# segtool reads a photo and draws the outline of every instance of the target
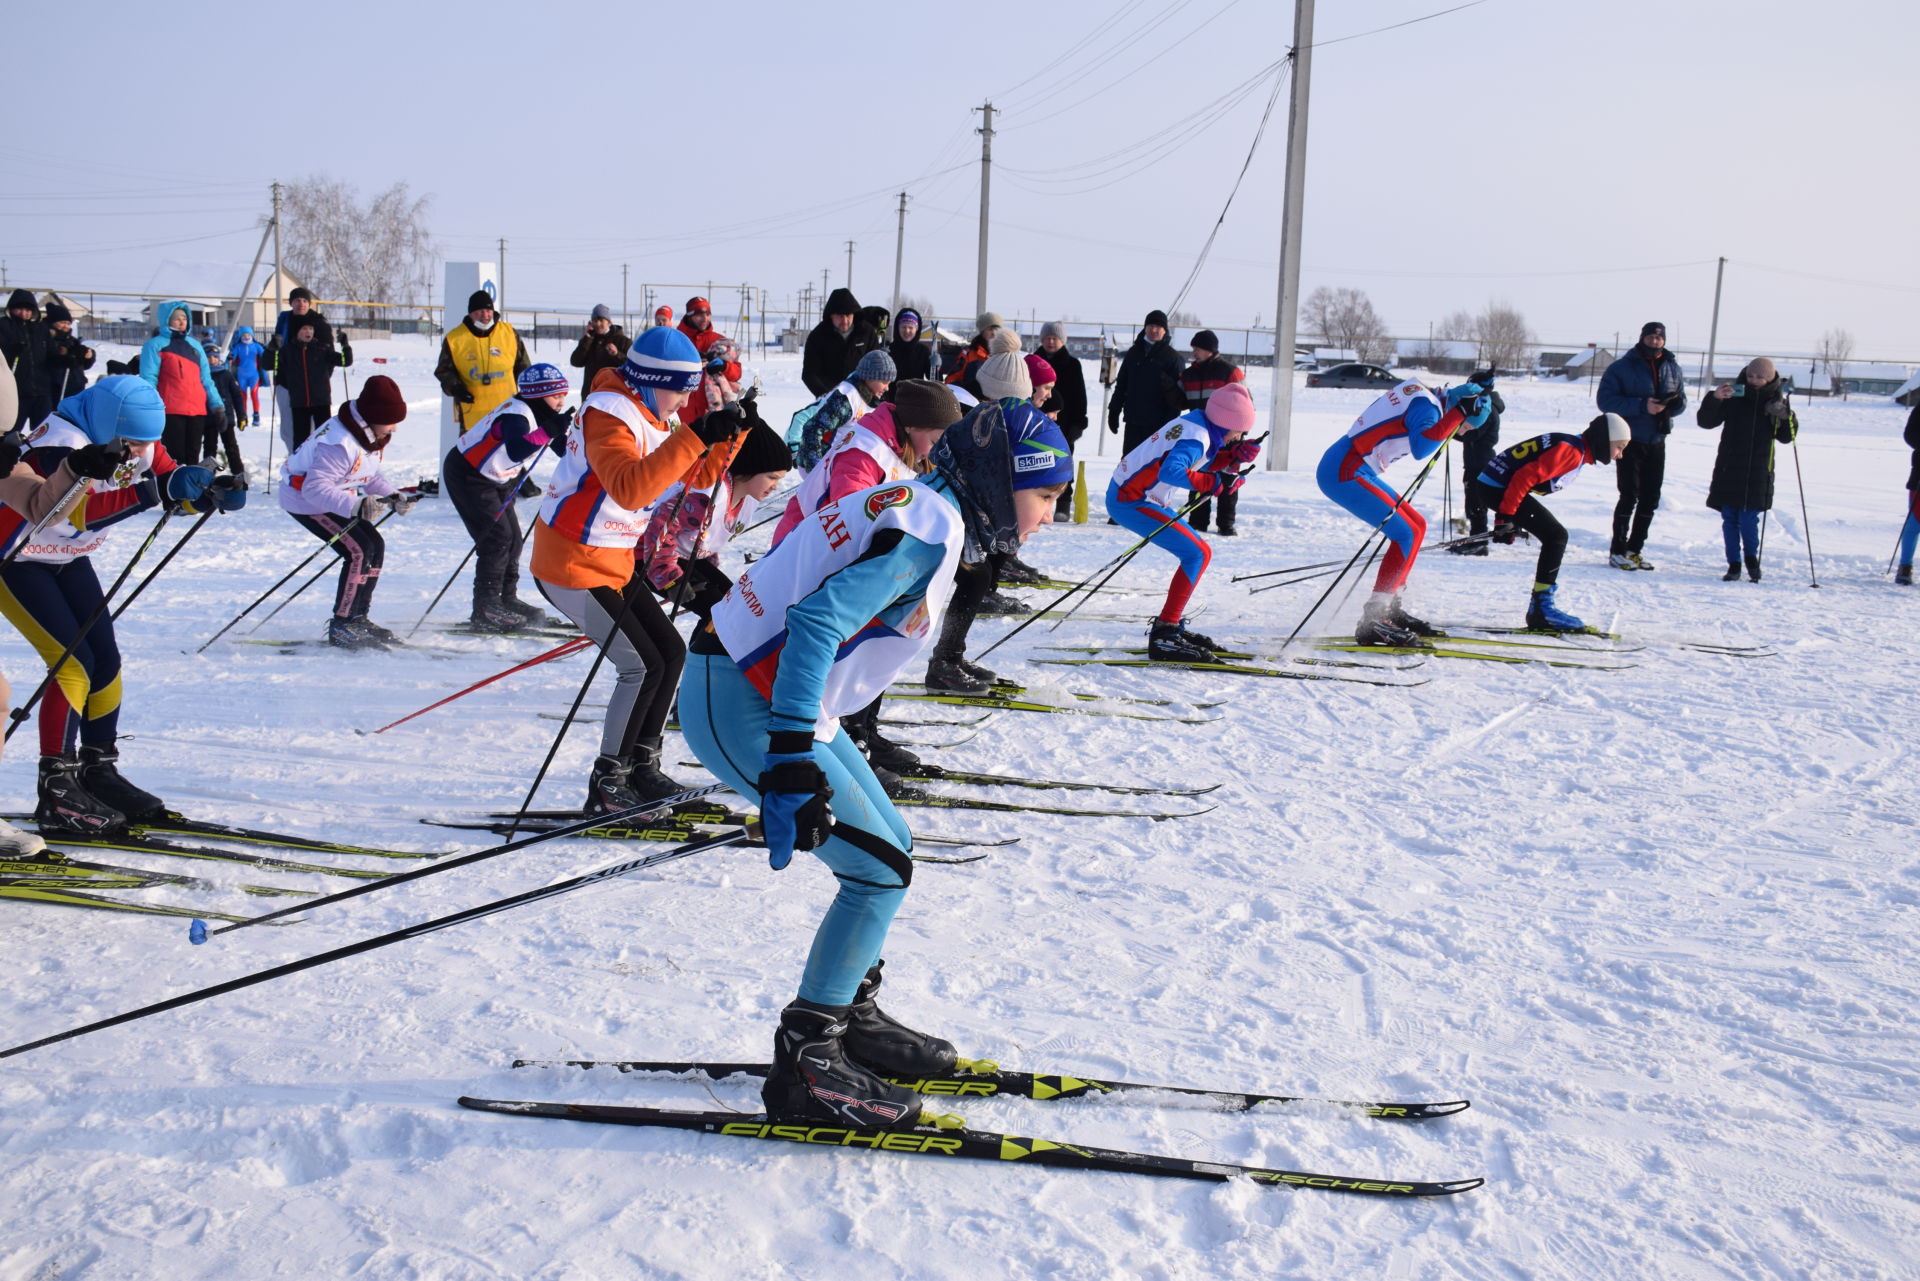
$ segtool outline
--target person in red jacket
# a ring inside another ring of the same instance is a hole
[[[724,344],[725,366],[722,375],[729,385],[737,385],[742,378],[742,369],[738,362],[736,345],[713,327],[708,299],[696,296],[687,300],[685,313],[678,327],[692,342],[704,360],[710,361],[709,353],[715,346]],[[705,414],[708,408],[704,385],[695,390],[689,400],[677,413],[682,424],[689,424]]]
[[[1557,578],[1567,542],[1566,530],[1535,496],[1564,489],[1584,466],[1592,461],[1608,466],[1622,458],[1632,434],[1628,422],[1619,414],[1603,413],[1592,420],[1583,434],[1547,433],[1519,443],[1492,458],[1474,482],[1487,506],[1496,513],[1493,541],[1511,546],[1518,530],[1526,530],[1541,543],[1526,622],[1527,628],[1544,631],[1582,631],[1586,624],[1555,606]]]

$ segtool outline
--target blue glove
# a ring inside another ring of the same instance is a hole
[[[199,498],[213,481],[214,473],[208,468],[196,465],[180,465],[169,473],[163,483],[163,496],[171,503],[190,503]]]
[[[222,476],[213,481],[207,488],[206,495],[217,504],[219,510],[226,513],[236,512],[245,506],[247,499],[247,488],[232,476]]]
[[[763,759],[763,771],[756,785],[761,794],[761,819],[771,867],[778,871],[787,867],[796,849],[812,850],[822,844],[830,834],[833,818],[829,803],[833,794],[812,748],[798,753],[768,752]]]
[[[1471,381],[1446,391],[1446,405],[1448,409],[1459,408],[1465,418],[1468,429],[1476,429],[1485,423],[1492,410],[1491,400],[1486,391],[1480,384]]]

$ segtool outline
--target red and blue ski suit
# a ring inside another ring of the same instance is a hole
[[[1411,379],[1384,393],[1365,409],[1346,434],[1331,445],[1322,458],[1317,471],[1318,485],[1326,496],[1391,540],[1374,585],[1375,593],[1399,593],[1409,577],[1427,528],[1424,518],[1381,479],[1381,473],[1401,457],[1410,455],[1417,461],[1433,456],[1466,419],[1460,407],[1446,408],[1437,394]]]
[[[1174,555],[1179,562],[1158,619],[1168,624],[1180,624],[1192,594],[1211,561],[1211,546],[1188,524],[1177,516],[1171,504],[1175,492],[1191,490],[1197,495],[1214,493],[1233,480],[1232,474],[1215,471],[1210,467],[1228,434],[1208,422],[1202,409],[1195,409],[1176,418],[1128,452],[1115,469],[1105,497],[1109,514],[1118,524]]]

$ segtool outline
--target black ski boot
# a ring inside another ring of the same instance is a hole
[[[991,684],[998,680],[997,672],[961,657],[951,660],[959,667],[977,679],[985,681]]]
[[[403,644],[402,638],[395,632],[380,625],[373,623],[364,612],[353,617],[352,621],[381,645],[391,647]]]
[[[930,690],[971,695],[980,695],[988,693],[992,687],[990,681],[977,677],[967,670],[964,660],[936,657],[929,661],[924,682]]]
[[[1446,635],[1444,631],[1405,611],[1402,607],[1398,596],[1394,596],[1387,614],[1388,620],[1396,626],[1421,637],[1441,637]]]
[[[1914,586],[1913,564],[1908,563],[1898,565],[1894,579],[1894,585],[1909,586]]]
[[[60,833],[82,836],[112,835],[124,830],[127,825],[127,816],[89,793],[80,777],[81,763],[75,758],[60,756],[42,756],[39,763],[38,800],[34,815],[38,827],[44,833]]]
[[[506,634],[517,632],[527,625],[526,615],[508,609],[498,600],[476,601],[468,623],[472,630],[491,633]]]
[[[1214,651],[1199,643],[1199,639],[1185,630],[1182,624],[1155,621],[1150,627],[1147,646],[1149,659],[1154,661],[1189,662],[1203,663],[1217,661]]]
[[[602,754],[596,758],[589,777],[587,799],[582,811],[588,815],[612,813],[632,808],[643,803],[647,798],[634,791],[629,781],[633,766],[632,759]]]
[[[687,790],[686,785],[664,774],[659,767],[663,746],[661,738],[656,737],[636,744],[627,781],[628,788],[642,800],[652,800],[674,795]]]
[[[1030,585],[1039,581],[1045,576],[1038,570],[1025,562],[1016,555],[1008,558],[999,570],[999,580],[1003,583],[1014,585]]]
[[[1356,641],[1364,645],[1402,648],[1422,646],[1421,638],[1418,634],[1395,623],[1391,618],[1389,604],[1370,599],[1363,609],[1363,617],[1355,632]]]
[[[1750,581],[1757,583],[1761,581],[1762,577],[1761,563],[1758,556],[1745,557],[1745,567]]]
[[[120,813],[132,824],[149,823],[160,820],[168,813],[165,804],[161,799],[126,780],[117,769],[118,755],[117,746],[84,746],[80,748],[80,780],[83,787],[95,800]]]
[[[959,1058],[951,1042],[904,1026],[879,1008],[876,995],[882,983],[883,959],[871,968],[861,982],[849,1011],[850,1026],[843,1040],[845,1053],[865,1066],[890,1077],[919,1077],[948,1075],[954,1071]]]
[[[361,626],[361,619],[333,617],[329,620],[327,641],[331,646],[351,650],[374,650],[387,648],[371,631]]]
[[[897,773],[869,760],[869,766],[888,797],[894,800],[907,800],[920,799],[928,796],[927,792],[904,779]]]
[[[981,601],[976,613],[981,617],[996,617],[1023,616],[1031,613],[1031,607],[1016,598],[995,590],[987,593]]]
[[[902,1086],[893,1085],[845,1055],[843,1041],[850,1028],[849,1007],[828,1007],[798,998],[783,1010],[775,1039],[773,1063],[762,1091],[763,1105],[769,1119],[813,1122],[862,1128],[911,1129],[922,1111],[919,1096]]]
[[[1742,565],[1736,562],[1729,564],[1727,570],[1723,575],[1722,582],[1738,581],[1742,575]]]
[[[525,621],[526,625],[538,628],[562,628],[572,626],[568,621],[551,616],[542,608],[519,600],[512,591],[504,592],[499,603],[505,610],[519,614]]]

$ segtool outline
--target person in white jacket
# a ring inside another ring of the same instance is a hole
[[[398,642],[398,636],[368,619],[371,597],[383,566],[385,543],[375,526],[383,512],[406,513],[418,498],[400,492],[378,470],[382,452],[407,414],[407,404],[392,378],[378,374],[368,379],[358,395],[303,443],[283,464],[278,496],[281,506],[310,532],[332,546],[343,562],[328,634],[329,644],[346,649],[384,648]]]

